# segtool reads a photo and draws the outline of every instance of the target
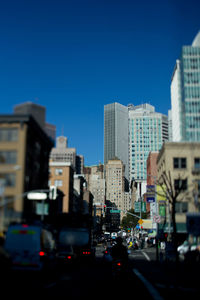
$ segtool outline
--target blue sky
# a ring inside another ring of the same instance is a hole
[[[57,129],[57,136],[62,134],[62,127],[69,140],[69,147],[77,147],[77,153],[84,155],[86,165],[95,164],[103,160],[103,108],[105,104],[116,102],[126,105],[132,103],[136,105],[147,102],[155,106],[156,110],[166,114],[170,106],[170,82],[175,62],[179,57],[182,45],[190,45],[194,37],[200,29],[200,0],[141,0],[137,1],[121,0],[33,0],[26,1],[16,0],[1,1],[0,8],[0,114],[13,113],[13,106],[19,103],[30,101],[46,106],[47,112],[46,120],[56,125]]]

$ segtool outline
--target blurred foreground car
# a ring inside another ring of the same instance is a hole
[[[64,247],[59,248],[57,252],[56,257],[57,262],[59,265],[66,264],[73,262],[75,260],[76,256],[74,252],[73,247],[71,245],[67,245]]]
[[[40,270],[48,264],[54,257],[55,252],[54,251],[55,244],[52,233],[41,226],[32,225],[24,224],[19,224],[15,225],[10,225],[7,232],[5,242],[5,249],[10,256],[11,262],[11,267],[15,269],[26,270]]]

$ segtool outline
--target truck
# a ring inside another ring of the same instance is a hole
[[[73,251],[73,256],[76,258],[81,258],[85,257],[92,258],[95,256],[95,244],[92,240],[91,232],[88,228],[84,228],[78,227],[80,228],[70,227],[63,227],[65,228],[61,228],[61,229],[58,236],[58,257],[60,252],[64,253],[69,247],[72,247]]]

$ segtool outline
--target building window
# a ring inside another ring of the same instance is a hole
[[[200,169],[200,158],[194,158],[194,168],[196,169]]]
[[[0,142],[6,142],[4,141],[8,142],[10,141],[14,142],[18,140],[18,129],[16,128],[1,128],[0,131]]]
[[[12,173],[9,173],[5,174],[0,174],[0,178],[6,179],[5,180],[5,187],[14,187],[16,184],[16,174]]]
[[[181,191],[179,192],[187,190],[187,179],[177,179],[175,180],[174,181],[174,187],[176,191]]]
[[[175,206],[175,209],[176,213],[184,213],[188,212],[188,203],[186,202],[177,202]]]
[[[56,187],[60,187],[63,186],[63,181],[61,180],[55,180],[54,184]]]
[[[173,163],[174,169],[185,169],[187,166],[186,158],[173,158]]]
[[[56,168],[55,171],[55,175],[62,175],[63,173],[63,169],[59,168]]]
[[[16,164],[17,162],[17,151],[0,151],[0,163],[5,164]]]

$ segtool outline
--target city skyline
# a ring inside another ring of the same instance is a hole
[[[165,114],[171,108],[170,97],[170,83],[176,61],[180,56],[182,45],[190,45],[200,29],[199,12],[200,5],[198,1],[160,1],[132,3],[136,1],[94,1],[53,1],[49,2],[44,1],[11,1],[3,3],[0,14],[1,46],[0,50],[1,64],[0,76],[1,88],[1,105],[0,114],[11,114],[15,105],[29,101],[45,106],[47,115],[47,122],[55,124],[57,128],[57,136],[64,135],[69,138],[69,147],[76,147],[78,152],[84,155],[86,165],[98,164],[99,161],[103,162],[103,113],[104,105],[118,101],[121,105],[149,103],[154,106],[156,111]]]

